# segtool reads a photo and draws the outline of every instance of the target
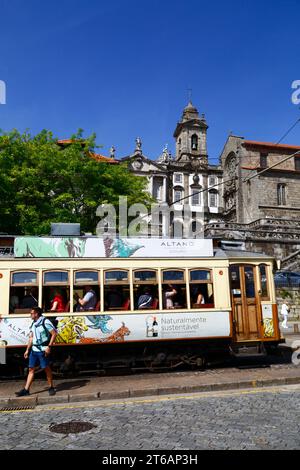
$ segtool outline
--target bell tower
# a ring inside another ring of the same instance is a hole
[[[187,162],[192,160],[199,159],[203,165],[208,164],[207,145],[207,132],[208,126],[206,122],[204,114],[200,117],[197,109],[193,105],[191,101],[190,101],[183,111],[182,117],[175,130],[174,135],[176,142],[176,161]]]

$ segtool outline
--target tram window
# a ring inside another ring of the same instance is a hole
[[[245,277],[245,281],[246,297],[249,298],[254,298],[255,296],[255,291],[254,272],[254,267],[252,266],[246,266],[244,267]]]
[[[11,280],[10,294],[9,303],[9,312],[12,314],[18,314],[29,313],[33,307],[37,307],[39,302],[38,293],[38,276],[37,272],[29,271],[24,271],[22,272],[18,272],[12,273]]]
[[[128,271],[122,270],[117,270],[113,271],[105,271],[104,299],[105,311],[116,310],[123,310],[125,311],[130,310],[130,292],[129,275]]]
[[[191,270],[189,274],[190,289],[191,305],[192,308],[214,308],[214,304],[213,285],[211,278],[211,270],[198,269],[200,270]]]
[[[43,307],[45,312],[58,312],[56,313],[69,312],[70,310],[70,298],[69,275],[69,271],[49,271],[43,273]]]
[[[231,291],[234,298],[240,298],[241,296],[241,288],[240,275],[240,271],[239,266],[230,266],[230,273]]]
[[[74,275],[74,289],[73,310],[77,312],[84,311],[100,311],[100,294],[99,275],[99,271],[77,271]]]
[[[268,300],[270,299],[268,282],[267,273],[267,266],[263,264],[262,263],[259,267],[260,278],[261,290],[261,298],[264,300]]]
[[[108,284],[116,282],[128,282],[128,272],[126,271],[109,271],[105,272],[105,283]]]
[[[185,271],[181,270],[166,270],[162,272],[163,294],[163,305],[164,309],[175,309],[186,308],[187,304],[185,276]]]
[[[37,273],[35,272],[18,272],[12,274],[12,285],[37,285]]]
[[[75,284],[84,284],[88,283],[97,284],[99,281],[99,272],[95,271],[79,271],[75,273]]]
[[[68,272],[64,271],[52,271],[48,272],[45,272],[44,275],[44,285],[49,284],[56,284],[60,283],[64,284],[68,283],[69,276]]]
[[[152,310],[157,309],[159,304],[158,295],[158,289],[157,272],[154,270],[140,270],[134,272],[134,301],[136,310]]]

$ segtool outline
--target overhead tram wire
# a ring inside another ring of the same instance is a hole
[[[298,155],[300,154],[300,150],[288,156],[276,163],[268,167],[253,175],[249,177],[244,179],[243,182],[247,182],[253,179],[270,170],[283,163],[292,158],[296,155]]]
[[[296,121],[289,129],[281,138],[275,145],[279,145],[285,137],[287,137],[289,134],[296,126],[300,121],[300,119],[299,117]]]

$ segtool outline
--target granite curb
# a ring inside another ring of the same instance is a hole
[[[78,403],[98,400],[102,402],[114,400],[119,400],[131,398],[144,398],[152,396],[165,396],[172,395],[219,391],[237,390],[244,389],[257,389],[265,387],[285,385],[300,384],[300,373],[297,377],[281,377],[261,379],[245,380],[226,382],[217,382],[210,384],[188,385],[181,385],[162,387],[146,387],[143,389],[129,389],[114,391],[109,391],[99,392],[95,391],[90,393],[57,395],[51,397],[36,395],[22,398],[8,397],[0,397],[0,410],[7,407],[18,408],[34,407],[38,405],[49,405],[69,403]]]

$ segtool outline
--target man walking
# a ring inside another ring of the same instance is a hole
[[[288,329],[287,322],[290,309],[288,303],[284,302],[282,305],[281,309],[281,313],[283,317],[282,328],[287,329]]]
[[[51,322],[42,315],[42,309],[38,307],[34,307],[31,312],[31,318],[33,322],[30,328],[29,342],[23,358],[28,359],[29,356],[29,372],[26,383],[25,388],[16,393],[16,396],[21,397],[30,395],[30,388],[34,380],[35,370],[36,366],[40,365],[41,369],[45,370],[49,387],[49,395],[52,396],[56,394],[53,384],[53,380],[49,357],[51,353],[51,348],[54,343],[57,333]]]

